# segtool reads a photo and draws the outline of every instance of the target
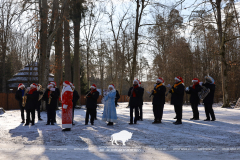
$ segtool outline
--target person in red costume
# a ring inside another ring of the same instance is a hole
[[[63,130],[61,131],[70,131],[72,127],[72,113],[73,101],[72,103],[73,96],[73,92],[71,86],[70,88],[70,83],[69,81],[65,81],[63,84],[62,95],[61,93],[62,110],[62,126]]]

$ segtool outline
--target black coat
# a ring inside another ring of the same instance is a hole
[[[198,83],[195,87],[195,89],[194,89],[191,87],[189,87],[189,91],[186,91],[187,94],[190,94],[190,103],[193,104],[199,104],[200,103],[200,99],[198,95],[198,92],[200,92],[202,88],[201,87]]]
[[[78,93],[75,89],[73,92],[73,98],[72,103],[73,101],[73,107],[75,107],[78,100],[80,98]]]
[[[141,101],[141,105],[143,105],[143,98],[144,92],[144,88],[140,87],[139,87],[141,90],[141,95],[140,99]]]
[[[153,99],[152,104],[154,105],[158,105],[159,106],[165,104],[165,97],[166,87],[163,85],[161,86],[156,89],[153,89],[157,92],[154,94],[153,92]]]
[[[210,89],[210,91],[207,96],[203,99],[203,103],[206,104],[213,104],[214,100],[215,85],[216,84],[204,83],[206,84],[202,84],[202,86],[206,86],[205,87]]]
[[[116,90],[116,96],[115,100],[121,99],[120,98],[120,96],[118,90]]]
[[[21,89],[17,90],[17,91],[15,95],[15,99],[19,102],[19,106],[22,107],[22,89]]]
[[[33,109],[31,110],[37,109],[38,103],[39,94],[37,90],[35,91],[31,94],[26,94],[27,98],[27,99],[25,107],[26,111],[28,109]]]
[[[85,98],[87,98],[86,107],[87,108],[92,109],[96,109],[97,107],[97,101],[99,97],[99,92],[97,91],[92,93],[87,92],[89,93],[87,97]]]
[[[171,89],[170,91],[171,95],[171,104],[176,105],[183,105],[183,100],[185,88],[183,84],[178,85],[176,88],[174,88],[172,87],[174,91],[174,92],[173,94]]]
[[[57,87],[54,92],[53,90],[51,94],[50,94],[52,98],[51,97],[51,102],[49,105],[48,102],[49,102],[48,91],[50,91],[49,89],[45,89],[47,90],[45,91],[42,99],[45,101],[46,101],[46,109],[56,109],[57,107],[60,94],[60,91]]]
[[[134,90],[136,94],[136,98],[135,96],[134,98],[131,92],[133,88],[134,87],[131,87],[128,92],[128,96],[130,97],[129,106],[138,106],[142,105],[141,102],[142,93],[142,89],[139,87],[135,89]]]

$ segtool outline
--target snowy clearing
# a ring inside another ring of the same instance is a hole
[[[70,132],[61,132],[61,110],[57,111],[57,125],[53,125],[45,126],[47,117],[46,112],[41,112],[41,116],[44,121],[35,120],[36,124],[33,126],[24,126],[21,122],[20,110],[12,110],[0,115],[0,159],[78,159],[82,158],[95,159],[175,159],[200,159],[204,160],[211,159],[240,159],[240,109],[228,109],[220,108],[220,105],[214,105],[214,109],[217,121],[213,122],[204,122],[205,114],[203,105],[199,106],[200,120],[194,121],[189,120],[192,116],[192,111],[190,106],[183,106],[183,125],[173,125],[175,114],[172,105],[165,104],[163,116],[162,124],[151,124],[153,120],[152,106],[150,102],[146,102],[143,107],[143,121],[138,121],[137,125],[129,125],[129,108],[126,108],[127,103],[118,103],[121,105],[117,109],[118,119],[118,123],[113,126],[108,126],[101,119],[103,108],[99,108],[97,116],[99,120],[95,120],[94,126],[90,125],[85,125],[85,109],[75,109],[75,125]],[[133,133],[132,138],[126,142],[126,146],[122,146],[122,142],[118,141],[119,145],[113,144],[110,140],[112,134],[122,131],[123,129]]]

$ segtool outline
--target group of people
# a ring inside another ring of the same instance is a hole
[[[54,125],[56,122],[56,110],[58,107],[58,100],[60,99],[62,106],[62,125],[63,131],[70,131],[73,125],[74,113],[74,109],[79,98],[79,95],[74,86],[70,81],[64,81],[61,96],[60,91],[57,87],[56,82],[50,82],[45,91],[42,89],[41,85],[32,84],[27,89],[23,84],[19,84],[15,97],[19,102],[21,113],[22,122],[26,126],[30,124],[34,125],[35,117],[35,109],[38,113],[38,120],[42,120],[40,114],[41,100],[46,101],[47,119],[47,125]],[[193,117],[189,120],[199,120],[198,104],[200,103],[199,92],[201,92],[203,86],[209,90],[203,101],[207,118],[203,121],[214,121],[216,120],[214,112],[212,107],[215,89],[214,80],[209,76],[205,76],[205,83],[200,82],[197,78],[192,79],[193,84],[185,89],[184,82],[181,77],[175,77],[175,83],[167,93],[171,93],[171,103],[174,107],[176,115],[174,125],[182,124],[182,110],[184,93],[190,94],[190,101],[193,113]],[[137,124],[138,120],[143,120],[143,110],[142,112],[144,88],[141,87],[141,82],[136,79],[133,81],[133,85],[128,91],[130,111],[130,125]],[[104,109],[102,117],[102,121],[108,122],[107,125],[112,125],[117,122],[117,113],[116,111],[117,101],[120,97],[114,85],[112,84],[108,86],[108,91],[104,95],[102,101],[104,105]],[[154,88],[150,96],[153,96],[152,102],[154,118],[153,124],[161,123],[162,120],[166,94],[166,88],[164,84],[164,81],[160,76],[156,81]],[[97,101],[99,97],[99,93],[95,84],[94,83],[84,98],[86,98],[86,108],[85,125],[88,125],[90,114],[90,124],[94,126],[94,122],[97,118]],[[24,110],[26,110],[27,117],[25,123]],[[135,116],[133,119],[133,113],[135,110]],[[24,103],[24,96],[26,101]],[[31,113],[31,119],[29,118]]]
[[[55,122],[56,124],[56,110],[58,107],[59,98],[62,104],[62,125],[63,131],[66,131],[71,130],[72,125],[74,125],[73,118],[74,120],[74,109],[79,98],[80,98],[78,93],[75,89],[75,85],[68,81],[63,82],[63,87],[62,91],[61,96],[60,98],[60,91],[57,87],[56,82],[50,82],[47,87],[45,91],[40,85],[41,84],[37,85],[34,83],[29,86],[31,87],[25,88],[24,84],[19,84],[18,89],[15,95],[15,97],[19,102],[19,104],[21,112],[22,123],[25,123],[25,126],[27,126],[31,123],[33,126],[35,123],[35,110],[37,110],[38,114],[38,120],[42,121],[40,114],[40,112],[41,100],[46,101],[47,119],[47,124],[45,125],[54,125]],[[24,110],[26,110],[26,120],[25,122]],[[31,117],[30,119],[30,115],[31,113]]]
[[[200,104],[200,100],[199,93],[201,93],[202,89],[203,86],[207,88],[209,91],[205,96],[203,100],[204,105],[205,109],[206,119],[203,121],[214,121],[216,120],[214,112],[212,106],[214,97],[215,87],[214,81],[210,76],[206,76],[205,79],[205,83],[199,81],[199,79],[195,78],[192,80],[193,84],[185,89],[184,82],[182,78],[180,77],[175,77],[175,84],[170,88],[171,89],[167,92],[171,94],[171,104],[174,105],[174,109],[177,116],[175,117],[176,121],[172,123],[177,125],[182,124],[182,109],[183,103],[184,93],[190,94],[190,101],[193,113],[193,117],[189,119],[192,120],[199,120],[199,116],[198,105]],[[152,89],[153,101],[152,99],[154,117],[155,117],[153,124],[157,123],[161,123],[165,101],[166,94],[166,88],[164,85],[164,80],[160,77],[156,80],[157,82],[153,90]]]

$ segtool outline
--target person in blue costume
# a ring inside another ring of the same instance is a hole
[[[111,84],[111,86],[110,84],[108,88],[109,90],[109,91],[106,96],[103,97],[102,101],[104,105],[104,110],[102,118],[103,121],[108,121],[108,124],[106,125],[112,125],[117,122],[117,115],[116,111],[115,104],[116,91],[113,84]]]

